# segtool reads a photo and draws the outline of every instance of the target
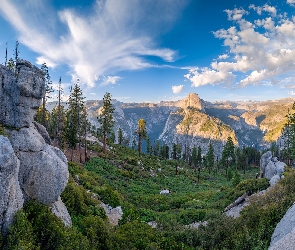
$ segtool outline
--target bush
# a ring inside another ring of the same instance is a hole
[[[251,195],[256,192],[259,191],[265,190],[269,185],[269,183],[267,179],[263,178],[258,178],[260,179],[247,179],[241,182],[237,185],[236,190],[240,191],[244,191],[247,192],[248,195]]]

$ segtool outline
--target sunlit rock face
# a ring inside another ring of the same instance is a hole
[[[22,208],[23,204],[31,199],[35,199],[42,203],[51,207],[52,212],[62,219],[67,226],[71,226],[71,219],[66,208],[62,202],[60,196],[68,181],[69,176],[67,160],[63,152],[57,148],[50,145],[50,139],[46,130],[43,126],[33,121],[34,117],[39,106],[45,94],[45,84],[43,72],[38,68],[25,60],[19,60],[16,65],[16,69],[12,70],[0,64],[0,123],[5,129],[5,135],[0,137],[0,226],[1,232],[5,235],[9,226],[13,221],[13,216],[18,210]]]

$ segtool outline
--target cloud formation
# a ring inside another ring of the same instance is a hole
[[[177,85],[179,86],[175,85],[177,86],[172,86],[172,90],[174,94],[178,94],[183,90],[184,86],[185,85]]]
[[[223,45],[227,48],[229,57],[222,55],[218,56],[218,61],[214,60],[209,67],[189,69],[189,73],[183,76],[190,80],[192,85],[196,87],[209,84],[213,85],[218,84],[222,84],[233,87],[243,87],[248,85],[267,84],[271,85],[280,84],[286,88],[288,81],[284,80],[295,72],[295,17],[287,17],[286,14],[279,14],[275,7],[266,4],[262,6],[249,5],[249,12],[243,9],[226,10],[229,19],[235,24],[227,29],[221,29],[213,33],[216,38],[223,40]],[[259,17],[252,21],[246,19],[253,10]]]
[[[154,66],[153,62],[149,61],[146,56],[155,56],[166,62],[173,62],[177,57],[176,52],[168,48],[158,48],[155,43],[152,34],[157,34],[171,26],[184,7],[187,1],[175,0],[164,0],[160,1],[152,0],[141,1],[133,0],[95,0],[90,12],[85,13],[71,9],[54,10],[48,0],[40,1],[28,0],[24,2],[19,0],[2,0],[0,7],[0,14],[19,32],[19,41],[40,55],[37,59],[37,63],[41,64],[45,61],[49,67],[54,67],[61,64],[69,65],[73,79],[79,78],[81,82],[93,87],[98,77],[104,75],[112,75],[121,70],[136,70]]]

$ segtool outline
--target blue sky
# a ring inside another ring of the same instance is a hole
[[[201,98],[208,101],[229,100],[268,100],[293,96],[295,91],[295,0],[274,1],[192,0],[100,0],[93,1],[77,0],[66,1],[58,0],[26,0],[1,0],[0,11],[0,63],[4,63],[6,43],[8,43],[8,55],[12,58],[16,39],[19,41],[20,57],[38,65],[46,62],[50,69],[50,74],[55,88],[61,75],[65,96],[69,95],[69,87],[79,79],[84,93],[87,99],[101,99],[106,92],[110,92],[115,99],[125,102],[157,102],[163,100],[178,100],[193,92],[198,93]]]

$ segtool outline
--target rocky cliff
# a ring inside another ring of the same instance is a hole
[[[34,122],[33,119],[37,109],[40,105],[45,93],[45,87],[44,76],[41,70],[24,60],[17,61],[16,70],[12,70],[0,64],[0,124],[4,129],[4,134],[0,136],[0,229],[3,234],[6,234],[9,227],[13,221],[13,217],[16,212],[21,209],[24,203],[31,199],[35,199],[44,204],[48,205],[56,215],[60,217],[68,227],[71,225],[71,219],[65,206],[60,199],[60,195],[66,186],[69,176],[67,165],[67,159],[59,149],[52,146],[47,132],[43,126]]]

